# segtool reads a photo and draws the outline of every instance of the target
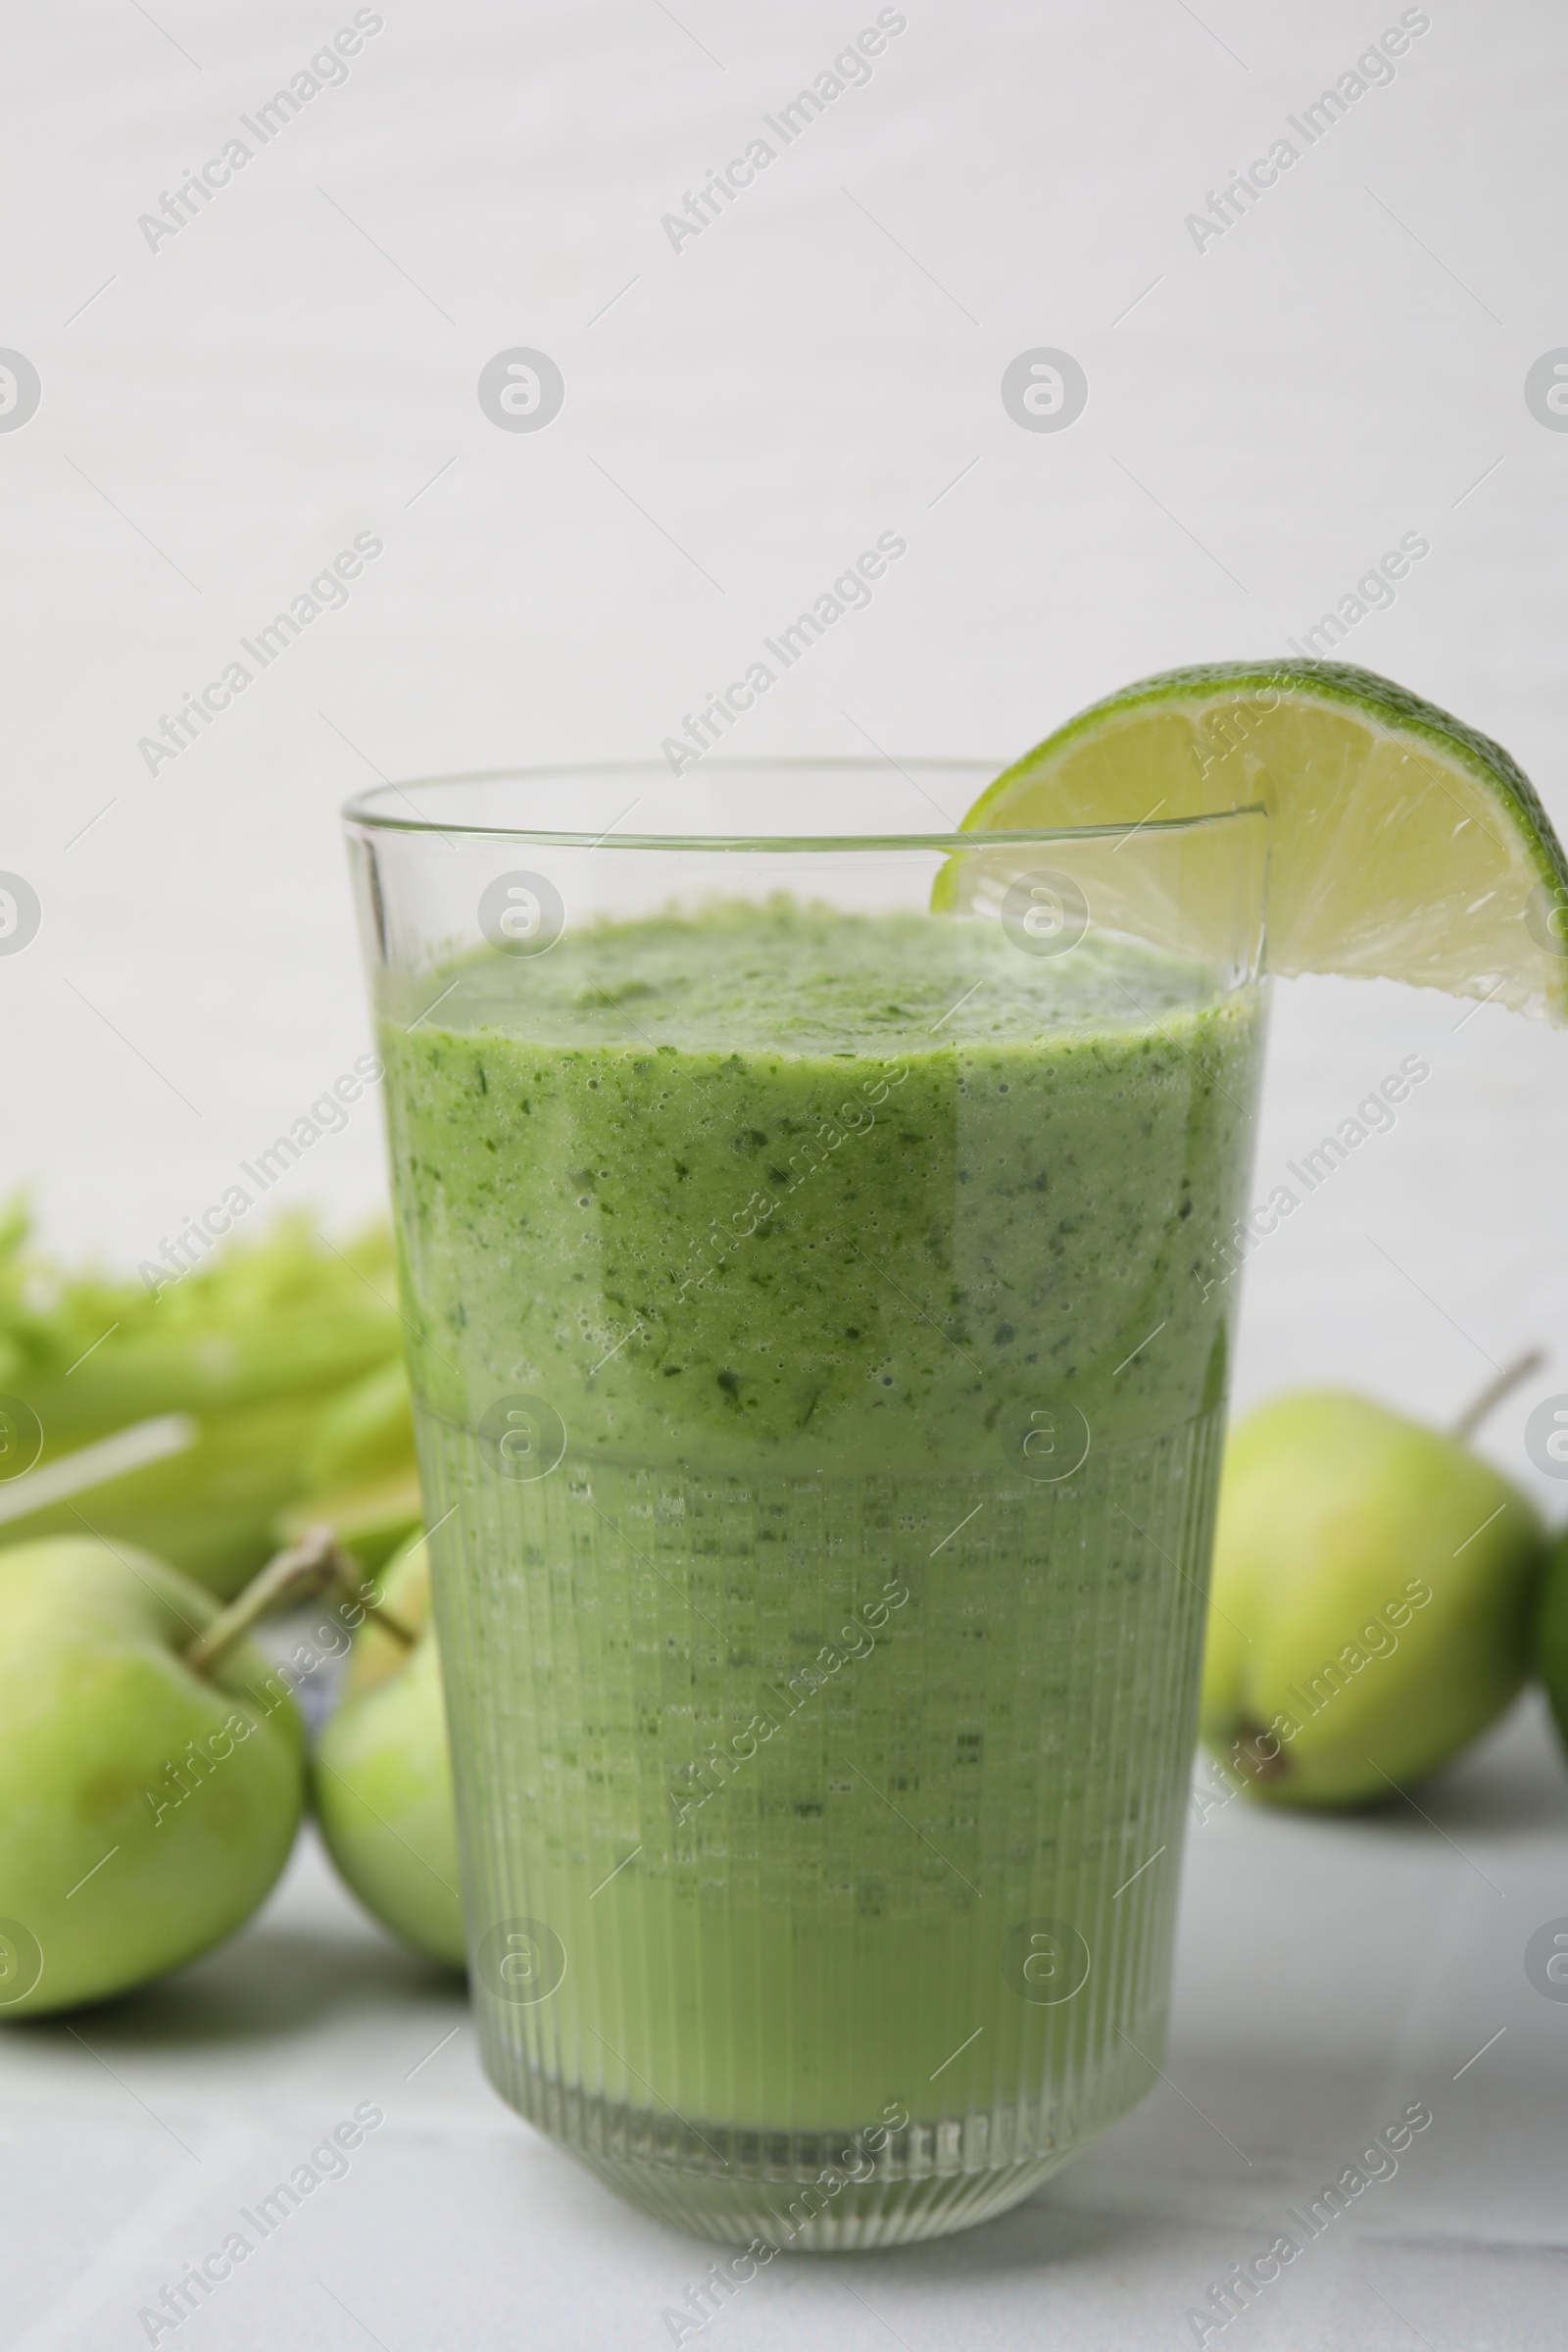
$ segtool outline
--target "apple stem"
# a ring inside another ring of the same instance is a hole
[[[1517,1387],[1545,1365],[1547,1358],[1545,1351],[1539,1348],[1533,1348],[1522,1354],[1485,1387],[1453,1424],[1449,1433],[1456,1442],[1466,1443],[1490,1415]]]
[[[194,1673],[207,1674],[261,1620],[293,1601],[330,1592],[368,1616],[406,1647],[413,1648],[417,1635],[374,1596],[373,1589],[362,1579],[351,1559],[339,1548],[329,1526],[311,1529],[268,1563],[242,1592],[183,1651],[183,1662]]]

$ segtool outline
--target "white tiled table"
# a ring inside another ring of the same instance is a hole
[[[911,2352],[1171,2352],[1196,2340],[1185,2315],[1235,2263],[1258,2252],[1410,2102],[1433,2113],[1390,2179],[1372,2182],[1258,2301],[1208,2341],[1249,2351],[1558,2352],[1568,2334],[1568,2008],[1527,1981],[1523,1947],[1538,1925],[1568,1912],[1568,1781],[1536,1703],[1532,1701],[1414,1811],[1334,1822],[1262,1816],[1237,1801],[1191,1832],[1166,2083],[1059,2179],[1001,2221],[923,2248],[880,2255],[779,2259],[698,2340],[752,2352],[818,2345],[858,2352],[901,2341]],[[642,2219],[512,2116],[484,2083],[462,1989],[401,1954],[359,1917],[308,1841],[270,1906],[242,1937],[184,1975],[111,2008],[0,2034],[0,2337],[9,2352],[111,2352],[147,2342],[136,2316],[365,2101],[385,2123],[172,2333],[197,2352],[345,2352],[375,2341],[389,2352],[655,2351],[714,2250]]]

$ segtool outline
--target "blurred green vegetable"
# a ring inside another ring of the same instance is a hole
[[[1541,1585],[1532,1636],[1533,1666],[1546,1692],[1564,1751],[1568,1756],[1568,1528],[1555,1536]]]
[[[378,1565],[420,1517],[390,1236],[380,1223],[335,1250],[299,1215],[281,1218],[257,1242],[235,1241],[155,1298],[142,1284],[61,1270],[31,1246],[29,1213],[17,1205],[0,1218],[0,1392],[28,1407],[44,1433],[39,1467],[155,1415],[186,1414],[197,1426],[187,1448],[0,1526],[6,1545],[57,1534],[96,1535],[146,1546],[221,1597],[232,1596],[297,1524],[328,1520],[369,1568]]]
[[[378,1569],[421,1524],[422,1505],[415,1455],[411,1398],[402,1352],[337,1396],[319,1416],[305,1461],[306,1484],[303,1494],[280,1514],[275,1531],[280,1541],[295,1541],[314,1525],[328,1523],[342,1545],[354,1552],[368,1569]]]

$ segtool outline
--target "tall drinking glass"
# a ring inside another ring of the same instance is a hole
[[[346,812],[382,1054],[409,1351],[455,1768],[471,1974],[486,2065],[502,2095],[635,2203],[716,2239],[811,2249],[907,2242],[973,2223],[1022,2197],[1144,2092],[1160,2057],[1234,1300],[1220,1252],[1244,1207],[1263,1014],[1258,975],[1266,823],[1259,811],[1125,829],[962,836],[953,822],[990,771],[958,765],[718,765],[693,780],[632,769],[495,774],[373,791]]]

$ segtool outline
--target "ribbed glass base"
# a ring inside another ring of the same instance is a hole
[[[583,2096],[515,2064],[501,2045],[489,2045],[486,2066],[503,2095],[628,2202],[673,2227],[720,2242],[782,2252],[854,2251],[910,2243],[955,2232],[1004,2212],[1072,2160],[1109,2117],[1131,2104],[1153,2080],[1154,2068],[1124,2043],[1096,2085],[1106,2110],[1077,2133],[1059,2117],[1057,2133],[1036,2106],[948,2117],[888,2132],[874,2154],[863,2132],[828,2133],[737,2132],[718,2125],[702,2127]]]
[[[1049,1483],[993,1471],[699,1479],[665,1466],[564,1461],[532,1484],[495,1476],[471,1433],[424,1417],[420,1430],[457,1784],[476,2009],[486,2064],[503,2095],[636,2204],[721,2240],[814,2249],[898,2243],[961,2228],[1023,2197],[1144,2092],[1160,2058],[1219,1435],[1216,1412],[1139,1442],[1093,1448],[1075,1472]]]
[[[817,2183],[770,2190],[758,2185],[585,2157],[588,2168],[628,2202],[672,2227],[719,2243],[789,2252],[856,2252],[914,2243],[962,2230],[1011,2208],[1070,2159],[1070,2150],[1052,2157],[971,2173],[846,2183],[839,2192]]]

